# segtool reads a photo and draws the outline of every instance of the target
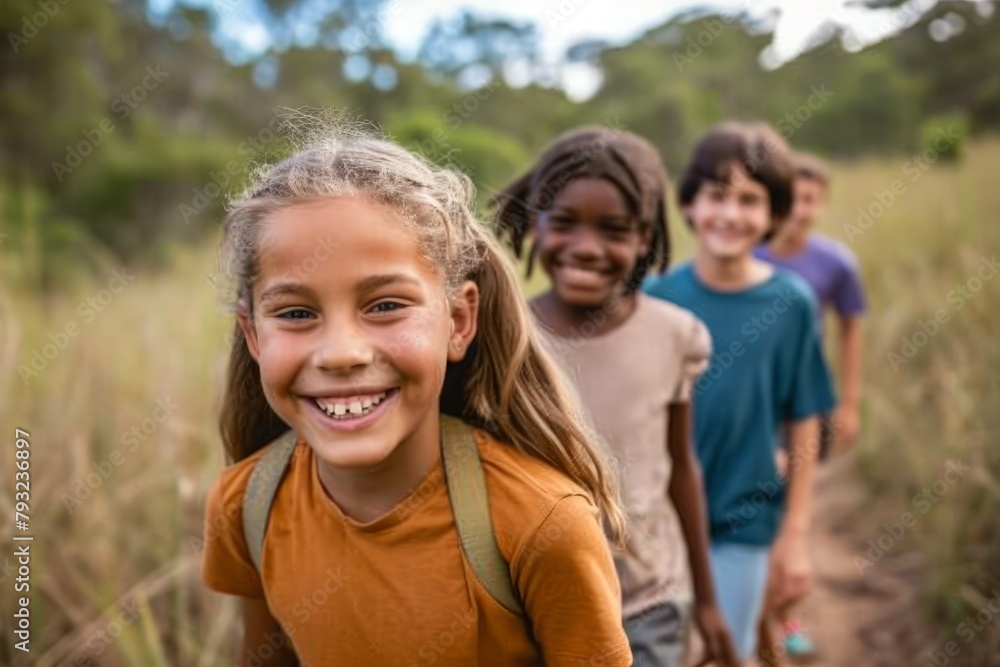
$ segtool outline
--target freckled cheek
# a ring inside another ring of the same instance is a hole
[[[298,371],[305,365],[311,353],[311,348],[307,339],[298,337],[291,337],[280,332],[271,332],[260,338],[260,366],[262,382],[280,388],[289,385]]]
[[[383,355],[387,356],[401,371],[414,375],[425,375],[429,373],[437,373],[446,361],[448,338],[447,324],[434,318],[422,318],[416,317],[408,321],[401,322],[399,327],[391,331],[380,332],[378,346]]]

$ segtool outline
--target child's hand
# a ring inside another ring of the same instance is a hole
[[[778,472],[782,478],[787,478],[788,470],[788,454],[784,447],[779,447],[775,456],[775,464]]]
[[[695,666],[699,667],[711,663],[719,667],[741,667],[729,630],[719,609],[715,604],[698,604],[695,609],[694,618],[702,638],[704,645],[703,659]]]
[[[780,613],[805,598],[811,585],[812,569],[804,536],[794,535],[781,535],[775,543],[771,554],[769,575],[765,606],[767,612]]]
[[[845,452],[851,449],[855,443],[859,432],[859,413],[856,407],[840,404],[836,410],[832,418],[832,422],[837,448],[840,452]]]

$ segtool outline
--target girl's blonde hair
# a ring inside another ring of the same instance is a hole
[[[224,268],[234,281],[234,297],[252,318],[252,287],[258,271],[257,241],[262,223],[275,212],[304,201],[327,197],[362,196],[397,211],[417,233],[422,250],[444,272],[449,298],[466,279],[478,285],[480,299],[476,355],[464,387],[465,418],[510,445],[557,468],[589,492],[603,514],[613,540],[619,544],[626,529],[615,476],[583,418],[578,404],[543,346],[531,318],[514,269],[497,240],[473,214],[475,190],[471,180],[461,172],[437,166],[371,132],[329,132],[281,163],[260,169],[255,183],[232,207],[225,220]],[[258,366],[250,355],[240,327],[235,327],[221,420],[222,437],[231,460],[242,460],[289,428],[266,403]]]

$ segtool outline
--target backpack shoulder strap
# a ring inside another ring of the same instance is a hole
[[[261,565],[264,538],[271,508],[276,493],[296,445],[298,437],[294,430],[290,430],[267,445],[265,452],[255,465],[245,490],[242,507],[242,520],[244,536],[249,554],[258,573],[262,573]]]
[[[510,575],[509,565],[503,557],[494,535],[484,474],[473,429],[460,420],[441,414],[442,454],[448,491],[460,541],[466,557],[477,578],[491,596],[510,612],[522,616],[524,612]]]

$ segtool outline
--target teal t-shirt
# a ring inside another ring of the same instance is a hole
[[[712,542],[770,545],[776,537],[784,507],[784,479],[776,469],[775,456],[783,423],[825,413],[835,406],[827,367],[823,359],[814,311],[814,295],[801,278],[779,268],[763,283],[738,292],[720,292],[704,285],[688,262],[666,275],[647,281],[643,289],[652,296],[665,299],[691,311],[708,326],[713,346],[710,363],[695,385],[693,395],[695,447],[702,467],[706,489]]]

